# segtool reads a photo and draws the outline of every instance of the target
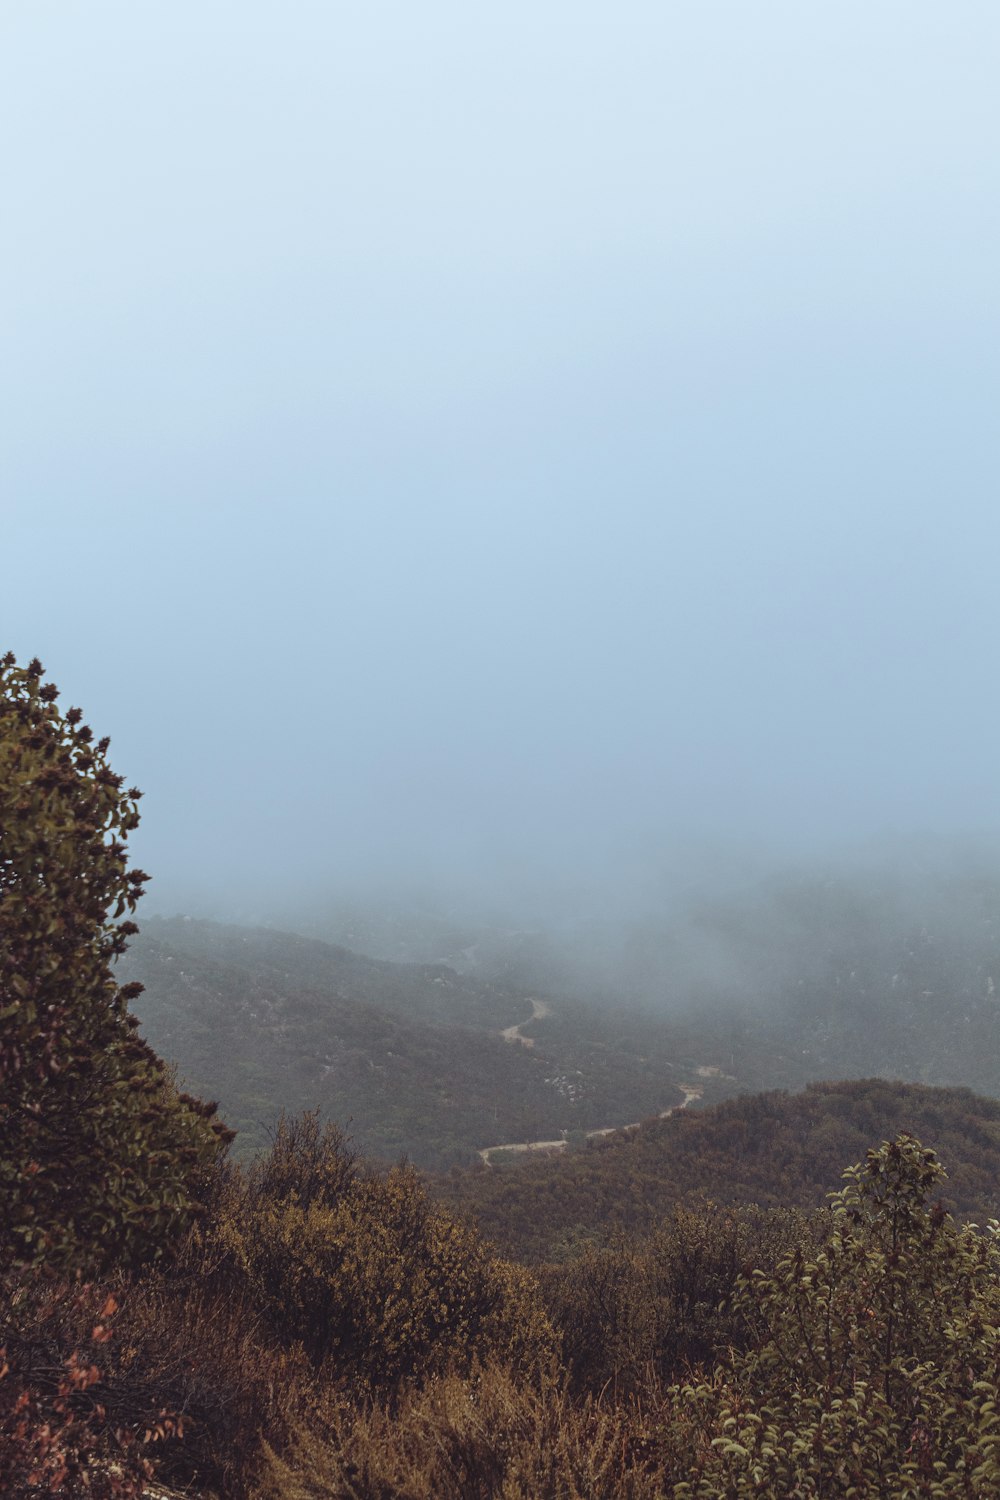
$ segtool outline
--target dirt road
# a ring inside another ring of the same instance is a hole
[[[532,998],[530,1002],[532,1006],[532,1015],[525,1021],[504,1029],[500,1033],[504,1040],[510,1043],[517,1043],[530,1049],[535,1046],[535,1039],[524,1035],[521,1028],[530,1024],[534,1021],[545,1017],[551,1014],[551,1007],[543,1000]]]
[[[478,1154],[489,1166],[491,1153],[502,1151],[525,1153],[542,1153],[567,1149],[567,1139],[561,1138],[556,1140],[542,1140],[538,1141],[500,1144],[481,1149]],[[687,1084],[677,1084],[684,1097],[682,1102],[660,1112],[658,1118],[666,1118],[674,1113],[684,1109],[703,1096],[704,1089],[701,1085]],[[598,1128],[585,1132],[588,1139],[602,1137],[621,1131],[638,1128],[639,1121],[628,1124]]]

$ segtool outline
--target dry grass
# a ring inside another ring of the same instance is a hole
[[[393,1411],[378,1407],[344,1417],[325,1433],[300,1427],[285,1458],[267,1450],[261,1482],[253,1500],[490,1500],[608,1500],[653,1500],[663,1494],[661,1457],[656,1442],[648,1440],[640,1412],[588,1399],[574,1401],[555,1369],[532,1380],[519,1379],[501,1367],[487,1365],[465,1378],[454,1375],[437,1377],[407,1395]]]

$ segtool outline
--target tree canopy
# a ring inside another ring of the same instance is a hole
[[[78,708],[59,709],[57,691],[36,659],[21,668],[9,653],[0,660],[0,1140],[0,1264],[91,1267],[153,1257],[193,1210],[203,1178],[232,1137],[207,1105],[177,1091],[164,1065],[138,1034],[129,1006],[142,986],[117,984],[113,966],[137,928],[131,919],[148,876],[129,866],[126,844],[139,822],[139,795],[107,763],[108,738],[96,739]]]

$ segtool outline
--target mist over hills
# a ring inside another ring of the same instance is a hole
[[[685,1031],[695,1026],[705,1058],[737,1074],[744,1087],[871,1074],[969,1086],[991,1094],[999,1092],[1000,876],[995,859],[924,852],[922,860],[906,865],[883,858],[866,866],[783,871],[729,890],[696,887],[628,917],[514,934],[490,961],[509,981],[584,1002],[584,1025],[617,1030],[656,1020]]]
[[[348,1125],[362,1147],[389,1158],[405,1153],[430,1168],[471,1162],[487,1147],[536,1141],[580,1143],[589,1132],[621,1127],[668,1110],[696,1091],[705,1104],[741,1092],[873,1075],[970,1089],[1000,1097],[1000,876],[983,866],[891,877],[883,870],[774,878],[738,892],[692,896],[634,918],[530,928],[426,904],[408,908],[357,903],[327,915],[324,931],[341,940],[179,918],[146,921],[122,968],[147,986],[137,1008],[146,1034],[193,1090],[219,1099],[244,1152],[259,1147],[280,1109],[316,1108]]]

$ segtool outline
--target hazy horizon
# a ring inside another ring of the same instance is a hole
[[[112,739],[112,765],[146,792],[134,859],[153,874],[147,909],[266,920],[377,891],[505,911],[618,909],[699,880],[737,888],[781,870],[884,860],[991,858],[1000,841],[998,642],[998,116],[994,87],[1000,13],[987,3],[804,6],[514,5],[492,14],[441,1],[353,10],[259,0],[148,8],[99,2],[75,13],[10,7],[0,19],[0,107],[8,143],[2,434],[0,645],[41,659],[69,702]]]

